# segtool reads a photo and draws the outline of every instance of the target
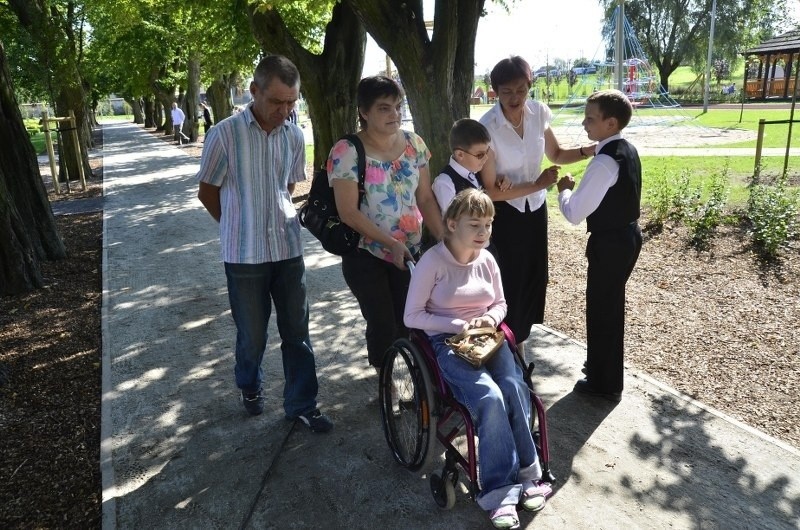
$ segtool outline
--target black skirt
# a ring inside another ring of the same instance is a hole
[[[513,332],[519,344],[529,337],[532,325],[543,322],[548,279],[547,206],[545,202],[538,210],[521,212],[504,201],[494,203],[496,212],[493,224],[492,241],[496,247],[508,312],[505,321]]]

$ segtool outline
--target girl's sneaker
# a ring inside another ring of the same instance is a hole
[[[552,493],[552,489],[549,484],[543,482],[525,481],[523,484],[523,492],[521,500],[521,504],[523,509],[530,512],[537,512],[544,508],[546,501],[546,497]]]
[[[514,530],[520,528],[520,524],[516,509],[516,507],[512,505],[503,505],[498,508],[490,512],[490,520],[494,527],[500,529],[507,529]]]

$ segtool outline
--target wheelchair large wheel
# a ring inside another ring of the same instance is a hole
[[[379,388],[382,420],[386,439],[395,460],[402,466],[413,472],[425,469],[429,463],[436,443],[436,423],[433,388],[429,370],[423,355],[413,343],[406,339],[398,339],[387,351],[381,371]]]

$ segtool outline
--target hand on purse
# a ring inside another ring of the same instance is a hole
[[[482,315],[484,316],[474,318],[464,324],[463,331],[467,331],[469,329],[479,328],[486,327],[496,328],[498,323],[495,323],[493,318],[487,315]]]

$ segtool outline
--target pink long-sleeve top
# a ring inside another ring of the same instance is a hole
[[[460,333],[468,321],[488,314],[498,325],[505,317],[507,309],[498,265],[490,253],[484,249],[475,260],[467,264],[457,262],[442,241],[424,254],[415,268],[411,279],[405,308],[404,321],[407,327],[422,330],[430,336],[442,333]]]

